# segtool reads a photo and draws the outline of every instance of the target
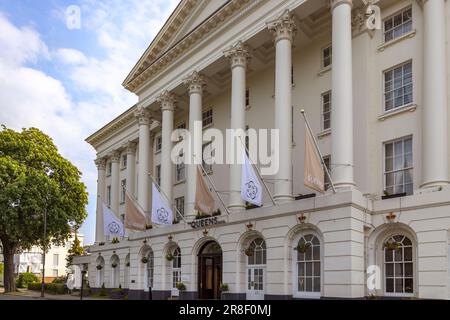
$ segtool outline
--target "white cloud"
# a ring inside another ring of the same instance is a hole
[[[65,48],[59,48],[61,49],[57,49],[54,55],[56,58],[64,64],[73,65],[79,65],[86,64],[88,61],[87,57],[80,51],[75,49]]]
[[[105,52],[102,58],[89,56],[82,51],[67,47],[49,49],[47,44],[43,42],[40,34],[30,27],[13,25],[0,11],[0,91],[0,122],[16,130],[32,126],[38,127],[52,137],[63,155],[75,164],[83,173],[83,180],[87,185],[90,195],[89,216],[81,231],[86,233],[86,242],[90,244],[94,241],[96,185],[97,172],[94,163],[95,151],[83,140],[89,135],[134,104],[137,98],[122,88],[121,83],[177,4],[179,0],[129,1],[103,0],[81,0],[82,28],[95,34],[99,48]],[[67,79],[57,79],[34,67],[34,63],[42,59],[50,60]],[[64,9],[60,9],[53,18],[57,17],[65,27]],[[62,82],[69,79],[70,83]]]

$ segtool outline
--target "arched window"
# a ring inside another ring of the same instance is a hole
[[[383,246],[385,285],[385,290],[386,294],[401,295],[409,295],[414,293],[414,274],[413,251],[413,245],[411,240],[407,237],[403,235],[392,235],[384,242]]]
[[[172,291],[174,295],[178,295],[177,283],[181,282],[181,252],[179,247],[178,247],[173,251],[172,270]]]
[[[146,255],[145,257],[147,258],[147,262],[145,266],[144,285],[144,290],[147,291],[149,287],[153,287],[154,266],[154,258],[153,251],[150,249]]]
[[[124,288],[129,288],[130,280],[130,254],[127,254],[126,258],[125,259],[124,277]]]
[[[96,285],[97,287],[101,287],[104,283],[104,271],[105,263],[103,257],[101,257],[101,256],[97,258],[96,263]]]
[[[321,287],[321,251],[319,238],[312,234],[308,234],[301,237],[295,244],[295,255],[294,273],[295,277],[294,284],[294,296],[307,296],[320,297]]]
[[[120,284],[120,261],[118,256],[117,255],[113,255],[111,258],[111,287],[114,288],[118,288]]]
[[[249,246],[245,249],[245,253],[247,256],[247,299],[251,299],[256,300],[264,299],[265,289],[265,280],[266,258],[266,244],[263,238],[257,238],[250,242]]]

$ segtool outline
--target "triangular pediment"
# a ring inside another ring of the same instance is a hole
[[[125,87],[136,77],[141,73],[165,52],[175,45],[194,30],[206,20],[232,0],[181,0],[176,8],[142,56],[126,78],[123,83]]]

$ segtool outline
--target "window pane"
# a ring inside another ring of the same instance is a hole
[[[393,277],[394,271],[394,264],[388,263],[390,264],[386,264],[386,277]]]
[[[320,262],[314,262],[314,271],[313,275],[317,277],[320,276]]]
[[[408,247],[404,248],[404,260],[407,261],[412,261],[412,247]]]
[[[389,250],[385,249],[385,260],[386,262],[390,262],[393,261],[393,250]]]
[[[306,276],[312,276],[312,263],[308,262],[306,264]]]
[[[386,279],[386,292],[394,292],[393,287],[393,281],[395,280],[391,279]]]
[[[388,173],[390,174],[386,174],[386,187],[390,187],[394,185],[394,174],[392,173]]]
[[[397,249],[393,250],[394,252],[394,260],[397,261],[402,261],[402,248]]]
[[[408,277],[412,277],[413,275],[413,267],[412,263],[405,263],[405,276]]]
[[[403,275],[403,264],[401,263],[396,263],[394,266],[394,273],[396,277],[402,277]]]
[[[307,278],[305,279],[306,281],[306,292],[312,292],[312,278]]]
[[[298,263],[298,276],[302,276],[301,277],[305,275],[304,272],[304,263]]]
[[[305,290],[305,282],[304,278],[299,278],[298,283],[298,287],[299,291],[304,292]]]
[[[314,286],[313,291],[316,292],[320,292],[320,277],[315,277],[314,280]]]
[[[384,22],[384,26],[386,31],[392,28],[393,26],[393,20],[391,19],[389,19]]]
[[[405,279],[405,293],[413,293],[413,279]]]
[[[403,293],[403,279],[395,279],[395,292],[398,293]]]
[[[313,255],[313,260],[317,260],[316,261],[320,260],[320,246],[314,246],[312,247]]]

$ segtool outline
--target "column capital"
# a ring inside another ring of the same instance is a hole
[[[176,95],[173,93],[167,90],[165,90],[156,98],[157,102],[160,103],[162,112],[163,111],[167,110],[170,111],[174,111],[176,103]]]
[[[224,51],[224,56],[229,59],[232,68],[239,66],[246,68],[250,60],[250,54],[248,48],[242,41],[238,41],[237,43],[227,50]]]
[[[139,107],[135,110],[134,115],[137,118],[139,126],[140,125],[150,125],[151,119],[151,114],[149,109],[145,107]]]
[[[201,74],[196,71],[193,71],[192,73],[187,76],[183,79],[183,84],[188,88],[189,92],[189,94],[197,93],[202,94],[206,88],[206,84],[205,77]]]
[[[114,150],[109,153],[110,162],[111,161],[113,163],[118,163],[120,160],[120,152],[118,150]]]
[[[98,158],[93,162],[95,162],[95,166],[96,165],[98,170],[106,170],[106,162],[107,162],[105,157],[100,157],[102,158]]]
[[[292,42],[296,35],[297,31],[297,27],[294,20],[294,16],[292,12],[286,9],[281,16],[277,19],[269,22],[267,24],[268,29],[272,32],[275,38],[275,42],[278,42],[279,40],[286,39]]]
[[[424,4],[429,1],[427,0],[416,0],[416,1],[419,5],[420,6],[423,8]]]
[[[343,4],[347,4],[353,7],[353,1],[351,0],[329,0],[330,4],[331,11],[332,11],[339,5]]]
[[[127,144],[126,148],[127,152],[127,154],[131,154],[134,155],[136,151],[137,143],[134,141],[129,141]]]

